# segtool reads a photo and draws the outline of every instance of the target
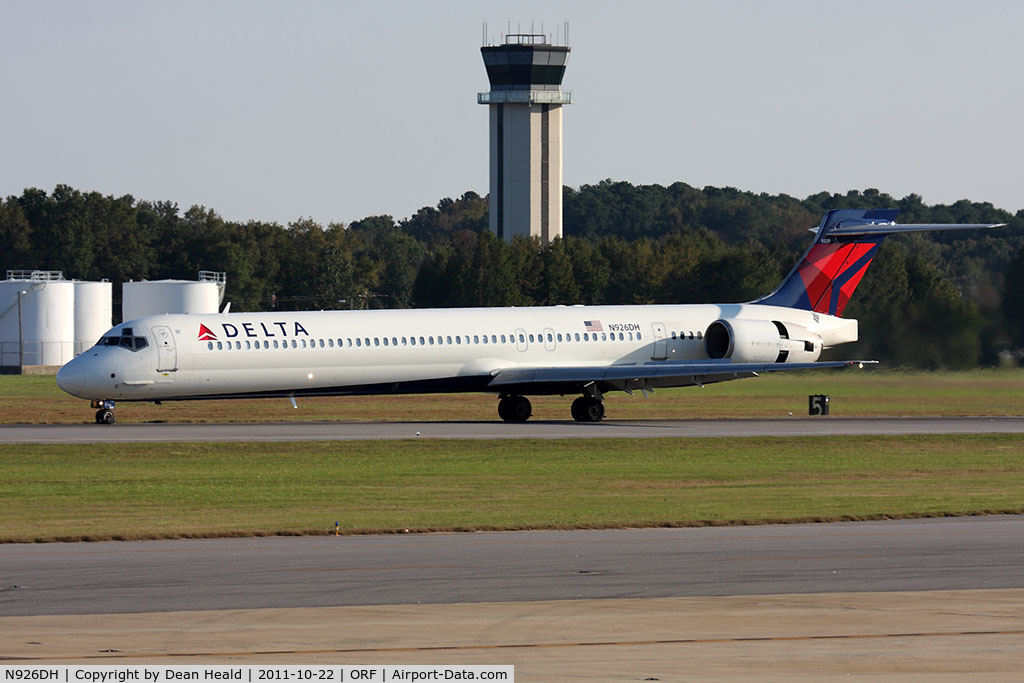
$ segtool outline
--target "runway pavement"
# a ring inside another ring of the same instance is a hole
[[[855,435],[974,434],[1024,434],[1024,417],[869,418],[796,417],[775,419],[608,421],[593,424],[572,422],[534,421],[517,424],[494,422],[320,422],[193,424],[41,425],[0,425],[0,444],[31,443],[225,442],[230,441],[313,441],[428,438],[483,439],[538,438],[542,439],[619,438],[671,438],[776,436],[781,437]]]
[[[638,530],[235,539],[0,546],[0,659],[6,664],[380,664],[513,664],[517,681],[732,680],[848,680],[851,675],[874,680],[1020,680],[1024,673],[1024,572],[1024,515],[968,518],[811,525]]]
[[[0,615],[78,614],[437,603],[467,603],[838,592],[921,591],[987,588],[1024,589],[1024,516],[986,517],[768,526],[586,531],[557,531],[334,537],[285,537],[0,546]]]

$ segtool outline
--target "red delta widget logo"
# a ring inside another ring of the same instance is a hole
[[[201,341],[217,341],[217,336],[205,325],[200,322],[199,329],[199,333],[197,339]]]
[[[220,323],[222,337],[227,339],[239,337],[255,338],[262,337],[266,338],[285,337],[309,336],[308,332],[298,321],[287,322],[283,321],[267,322],[242,322],[238,324]],[[201,341],[216,341],[221,338],[209,327],[204,324],[200,323],[197,339]]]

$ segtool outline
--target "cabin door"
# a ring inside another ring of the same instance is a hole
[[[528,347],[527,336],[526,329],[520,328],[515,330],[515,337],[516,349],[521,352],[526,351]]]
[[[157,372],[172,372],[177,370],[177,354],[173,335],[170,328],[166,326],[159,325],[151,328],[153,334],[158,356],[157,365]]]
[[[544,336],[544,341],[546,351],[554,351],[556,347],[555,334],[554,330],[551,328],[544,328],[543,332]]]
[[[651,360],[665,360],[667,357],[667,342],[665,328],[665,324],[658,322],[652,323],[654,341],[653,350]]]

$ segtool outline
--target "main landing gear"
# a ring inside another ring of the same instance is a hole
[[[498,413],[501,419],[506,422],[525,422],[532,416],[532,405],[526,397],[517,395],[507,395],[500,398],[498,406]],[[573,401],[570,412],[574,420],[581,422],[599,422],[605,417],[605,411],[602,399],[596,396],[586,395],[577,398]]]
[[[525,422],[532,416],[532,406],[529,400],[523,396],[513,395],[500,397],[498,408],[498,413],[502,420],[508,422]]]
[[[579,422],[598,422],[602,420],[605,414],[603,402],[601,399],[591,396],[582,396],[575,399],[572,404],[570,411],[573,419]]]
[[[114,412],[115,402],[108,400],[95,400],[91,402],[91,407],[98,409],[95,415],[95,420],[97,424],[106,424],[108,425],[115,424],[116,420]]]

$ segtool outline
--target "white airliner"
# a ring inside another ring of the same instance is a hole
[[[895,224],[896,210],[838,210],[827,213],[817,228],[814,243],[781,285],[771,294],[746,304],[595,306],[154,315],[125,322],[109,330],[96,345],[59,369],[57,384],[69,394],[91,400],[97,423],[114,423],[114,402],[279,397],[307,396],[452,392],[486,392],[498,395],[498,416],[513,423],[528,420],[533,409],[526,395],[575,395],[570,414],[577,421],[600,421],[604,416],[603,394],[610,391],[645,392],[662,387],[700,385],[754,376],[761,372],[856,365],[866,361],[816,362],[823,349],[858,340],[857,320],[839,317],[885,235],[907,231],[999,227],[995,224]]]

